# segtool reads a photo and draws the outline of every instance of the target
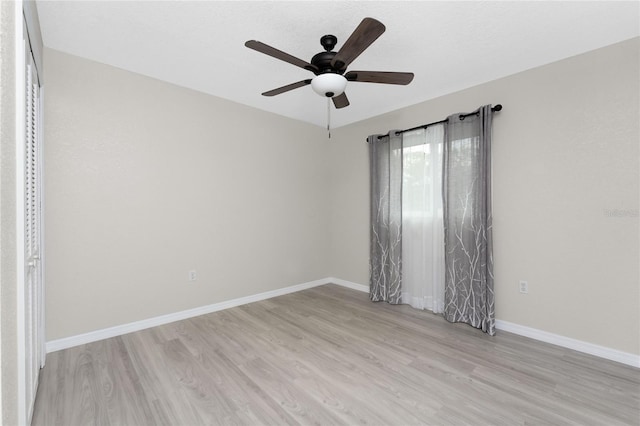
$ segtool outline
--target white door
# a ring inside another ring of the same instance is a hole
[[[43,338],[41,329],[42,299],[41,236],[41,182],[40,131],[41,127],[40,112],[40,86],[37,70],[29,44],[28,37],[25,37],[25,129],[24,164],[24,314],[24,339],[25,387],[26,419],[30,423],[38,384],[39,371],[43,364],[42,347]]]

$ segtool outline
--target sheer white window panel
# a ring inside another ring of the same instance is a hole
[[[403,135],[402,245],[402,302],[418,309],[426,309],[438,314],[444,310],[444,248],[442,194],[442,146],[444,135],[444,125],[435,125],[424,129],[408,132]]]

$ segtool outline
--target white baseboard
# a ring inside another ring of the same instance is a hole
[[[65,338],[50,341],[46,342],[46,352],[48,353],[134,332],[153,327],[202,315],[246,304],[279,296],[331,283],[362,292],[369,292],[368,286],[332,277],[322,279],[222,302],[151,318]],[[501,320],[496,320],[496,328],[505,331],[603,358],[640,368],[640,356],[532,328]]]
[[[157,326],[198,316],[222,310],[295,292],[331,283],[360,291],[369,292],[368,286],[330,277],[257,294],[230,300],[182,311],[99,330],[65,338],[53,340],[46,343],[46,352],[49,353],[101,340],[126,334]]]
[[[496,320],[496,328],[502,330],[541,341],[581,352],[635,367],[640,368],[640,356],[633,354],[590,343],[537,329],[501,320]]]
[[[348,288],[359,291],[368,293],[369,291],[369,286],[367,285],[358,284],[350,281],[348,281],[333,277],[329,277],[331,278],[327,278],[328,282]]]
[[[48,353],[130,333],[157,326],[198,316],[234,307],[279,296],[311,288],[333,282],[329,278],[318,280],[239,298],[160,316],[125,324],[65,338],[49,341],[46,344],[46,352]]]

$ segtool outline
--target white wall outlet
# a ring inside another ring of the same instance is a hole
[[[188,274],[188,277],[189,281],[196,281],[197,279],[197,274],[196,270],[190,270]]]
[[[528,282],[526,281],[521,280],[520,282],[519,280],[519,289],[520,293],[527,294],[528,292]]]

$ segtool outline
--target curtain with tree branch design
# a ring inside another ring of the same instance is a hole
[[[467,323],[486,332],[491,335],[495,335],[495,309],[493,283],[491,184],[491,128],[492,116],[491,105],[480,107],[478,113],[464,117],[458,114],[448,117],[443,154],[443,202],[445,253],[445,301],[444,316],[448,321]]]
[[[392,131],[386,136],[373,135],[369,137],[370,168],[371,172],[370,199],[371,207],[370,274],[370,300],[375,301],[384,301],[394,304],[401,303],[401,287],[402,265],[401,261],[402,237],[402,135]]]

